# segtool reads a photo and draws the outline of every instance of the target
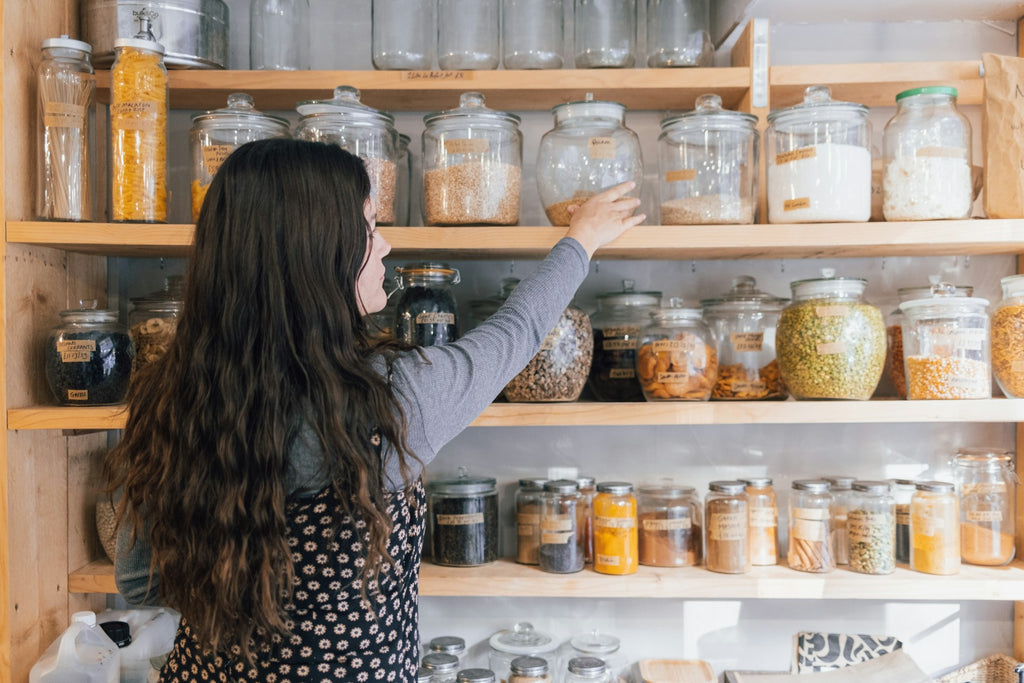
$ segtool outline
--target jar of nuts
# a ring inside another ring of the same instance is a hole
[[[592,362],[593,350],[593,333],[587,313],[571,304],[563,313],[558,322],[545,338],[538,353],[520,373],[508,383],[502,393],[509,402],[565,402],[577,400],[585,386]]]
[[[702,318],[701,308],[684,306],[681,299],[673,298],[668,306],[651,311],[652,322],[642,333],[638,350],[636,370],[645,399],[649,401],[668,400],[685,400],[704,401],[709,400],[717,378],[718,363],[713,334]]]
[[[167,350],[175,334],[183,303],[184,281],[182,276],[174,275],[166,278],[164,288],[150,293],[144,296],[131,298],[132,309],[128,313],[129,330],[136,350],[134,366],[137,369],[161,357]]]

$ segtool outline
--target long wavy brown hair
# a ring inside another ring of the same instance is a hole
[[[104,461],[109,491],[123,491],[117,519],[144,534],[152,547],[152,571],[158,572],[161,602],[180,611],[206,646],[215,651],[239,650],[246,659],[287,632],[284,608],[292,587],[293,565],[286,539],[285,486],[289,448],[304,422],[313,428],[326,456],[325,470],[348,514],[366,523],[369,536],[362,576],[369,585],[390,558],[386,546],[391,528],[380,456],[370,439],[376,430],[392,448],[407,481],[409,472],[402,411],[380,367],[380,355],[388,356],[396,347],[375,340],[358,309],[356,283],[372,238],[363,211],[371,187],[361,160],[336,146],[292,140],[266,140],[243,145],[228,157],[211,183],[199,217],[177,333],[165,355],[135,375],[127,397],[128,417],[123,436]]]

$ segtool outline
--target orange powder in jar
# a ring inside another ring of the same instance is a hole
[[[604,482],[598,484],[593,504],[594,562],[595,571],[608,574],[623,575],[636,572],[639,561],[637,517],[637,505],[631,484],[623,482]]]

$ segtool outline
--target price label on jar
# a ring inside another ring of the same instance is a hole
[[[517,513],[516,518],[517,525],[536,526],[540,523],[540,515],[535,513]]]
[[[636,519],[632,517],[616,517],[594,516],[594,524],[595,528],[615,529],[633,529],[636,525]]]
[[[855,510],[848,516],[847,532],[850,543],[865,543],[870,544],[874,543],[875,539],[887,532],[891,533],[892,520],[889,514],[883,513],[873,513],[861,510]]]
[[[895,506],[896,510],[896,524],[902,526],[909,526],[910,522],[910,518],[909,505],[903,504],[899,504]]]
[[[48,101],[43,103],[44,117],[44,125],[49,128],[83,128],[86,120],[86,110],[84,106],[72,103],[53,101]]]
[[[1003,513],[999,510],[967,510],[966,517],[969,522],[988,523],[999,522],[1003,522]]]
[[[574,534],[571,532],[560,532],[550,531],[552,532],[541,531],[540,543],[544,545],[564,545],[569,543],[573,538]]]
[[[777,154],[775,158],[775,165],[781,165],[793,162],[799,160],[807,159],[816,157],[817,148],[813,146],[793,150]]]
[[[783,201],[783,211],[791,211],[805,209],[809,209],[811,206],[810,198],[806,197],[789,199]]]
[[[616,155],[616,142],[614,138],[610,137],[591,137],[588,142],[588,156],[592,159],[615,159]]]
[[[63,363],[70,363],[89,362],[93,354],[96,350],[96,344],[95,340],[62,340],[57,342],[56,347]]]
[[[634,337],[639,334],[640,328],[633,326],[610,326],[605,328],[595,329],[595,332],[600,332],[605,339],[614,338],[621,338]]]
[[[116,119],[116,125],[112,124],[112,128],[124,130],[154,131],[158,117],[162,109],[161,102],[121,102],[110,104],[110,115],[112,120]]]
[[[693,336],[680,339],[666,339],[656,340],[652,342],[652,347],[655,353],[668,352],[691,352],[695,350],[696,346],[696,340]]]
[[[421,312],[416,315],[416,324],[436,324],[455,325],[455,317],[454,313],[446,312]]]
[[[742,540],[747,537],[747,528],[748,520],[745,512],[711,514],[708,529],[709,539],[717,541],[733,541]]]
[[[609,379],[631,379],[636,377],[635,369],[630,368],[613,368],[609,370]]]
[[[87,401],[89,397],[89,393],[88,390],[73,390],[69,389],[67,392],[67,397],[69,401]]]
[[[202,147],[201,153],[205,172],[209,175],[215,175],[224,161],[235,148],[230,145],[211,145]]]
[[[666,531],[687,530],[691,529],[691,521],[689,517],[684,518],[666,519],[644,519],[642,523],[642,527],[644,531]]]
[[[763,345],[763,332],[735,332],[730,334],[730,341],[735,352],[761,352]]]
[[[540,524],[542,531],[572,531],[574,521],[572,515],[550,515],[541,517]]]
[[[609,351],[630,351],[636,349],[637,341],[636,339],[604,339],[602,342],[602,350]]]
[[[685,383],[690,379],[691,375],[686,372],[661,372],[656,374],[656,380],[661,383],[668,384]]]
[[[678,170],[669,171],[665,173],[665,181],[668,182],[691,181],[695,179],[697,175],[696,169],[680,169]]]
[[[750,516],[749,520],[751,528],[771,528],[777,526],[777,510],[772,507],[756,507],[749,509]]]
[[[797,519],[794,521],[792,533],[794,537],[807,541],[816,542],[823,542],[827,540],[827,525],[823,520]]]
[[[488,139],[476,138],[470,139],[449,139],[444,141],[444,146],[446,154],[462,154],[487,153],[490,149],[490,145]]]

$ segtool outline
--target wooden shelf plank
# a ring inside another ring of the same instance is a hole
[[[194,226],[189,224],[91,223],[28,221],[7,221],[7,242],[50,247],[81,253],[116,256],[151,257],[167,256],[184,257],[190,253],[193,240]]]

